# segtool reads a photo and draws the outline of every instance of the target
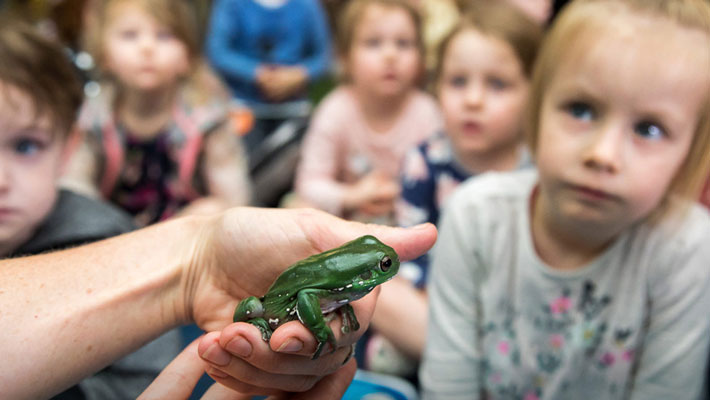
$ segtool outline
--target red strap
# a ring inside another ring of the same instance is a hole
[[[119,137],[118,132],[113,119],[111,117],[104,125],[102,130],[105,161],[103,175],[100,184],[100,189],[104,198],[108,199],[111,194],[120,174],[124,161],[125,156],[123,146]]]
[[[179,106],[175,108],[174,115],[176,125],[185,133],[185,142],[179,151],[178,156],[178,176],[185,194],[194,197],[198,197],[192,186],[192,181],[201,147],[202,143],[202,136],[198,127],[194,121],[187,117],[182,109]]]

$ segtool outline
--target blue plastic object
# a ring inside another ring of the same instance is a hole
[[[418,395],[415,387],[410,382],[398,377],[371,372],[358,369],[352,382],[342,398],[342,400],[418,400]]]

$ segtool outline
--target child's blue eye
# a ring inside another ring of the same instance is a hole
[[[508,87],[508,83],[502,79],[496,78],[489,78],[488,81],[489,85],[495,90],[502,90]]]
[[[378,38],[369,38],[371,39],[366,39],[364,42],[366,47],[370,47],[370,48],[379,46],[381,42],[382,41]]]
[[[466,86],[467,84],[467,78],[463,76],[454,76],[449,79],[449,84],[454,87],[458,88],[462,88]]]
[[[120,32],[120,37],[123,39],[127,40],[131,40],[137,38],[138,34],[139,33],[135,30],[124,30]]]
[[[411,40],[405,39],[399,39],[401,40],[397,40],[397,47],[401,49],[408,49],[412,47],[413,47],[413,43]]]
[[[35,154],[41,150],[41,145],[37,141],[29,139],[19,139],[15,144],[14,149],[16,153],[23,155],[30,156]]]
[[[652,139],[659,139],[667,135],[666,134],[665,130],[658,125],[652,122],[647,121],[643,121],[634,125],[634,131],[639,135],[645,138]]]
[[[594,117],[594,111],[591,106],[585,103],[581,102],[572,102],[566,106],[566,109],[569,114],[576,119],[587,121],[591,121]]]
[[[157,39],[163,41],[165,41],[173,39],[174,36],[173,33],[167,30],[162,30],[164,31],[159,31],[157,34]]]

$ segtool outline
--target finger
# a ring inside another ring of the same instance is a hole
[[[322,251],[339,246],[346,242],[367,234],[373,235],[386,244],[394,248],[401,260],[411,260],[423,254],[432,247],[437,237],[436,227],[432,224],[428,223],[409,228],[390,227],[382,225],[366,224],[350,221],[346,221],[323,212],[308,210],[290,210],[297,217],[296,222],[316,249]]]
[[[139,397],[142,400],[172,398],[176,399],[181,398],[188,398],[199,380],[205,371],[205,364],[198,355],[197,350],[200,337],[189,345],[168,365]]]
[[[202,400],[251,400],[253,395],[249,394],[241,393],[237,391],[218,383],[213,383],[208,389],[200,398]]]
[[[252,383],[258,386],[263,386],[276,375],[300,375],[323,376],[331,373],[341,367],[350,350],[349,346],[338,348],[336,352],[325,354],[317,360],[311,360],[310,353],[306,353],[305,357],[301,355],[274,352],[267,343],[262,340],[258,330],[249,324],[241,323],[235,323],[224,328],[219,336],[212,333],[206,335],[200,344],[200,355],[212,366],[239,380]],[[308,339],[312,338],[312,334],[298,322],[293,323],[299,326],[298,332],[305,335]]]

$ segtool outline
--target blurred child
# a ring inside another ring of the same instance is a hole
[[[710,279],[709,258],[710,214],[694,202],[710,169],[710,25],[710,4],[702,0],[578,0],[565,7],[542,46],[533,76],[528,126],[537,169],[480,176],[460,186],[445,207],[431,269],[429,329],[420,377],[425,398],[618,399],[698,399],[703,392],[710,331]]]
[[[384,223],[393,223],[394,202],[400,190],[397,179],[406,150],[435,132],[442,125],[435,101],[419,89],[417,85],[423,69],[419,15],[407,0],[352,0],[344,11],[339,27],[338,48],[345,74],[346,81],[326,97],[316,111],[303,143],[302,156],[297,172],[295,185],[298,199],[316,207],[346,218]]]
[[[397,205],[397,222],[404,227],[427,222],[437,224],[441,206],[458,184],[470,176],[491,170],[500,171],[532,166],[523,142],[523,111],[527,102],[529,81],[537,48],[542,35],[540,27],[517,9],[504,2],[474,2],[471,9],[444,39],[440,48],[434,84],[444,119],[444,130],[426,140],[406,155],[402,175],[402,193]],[[393,345],[414,360],[420,359],[425,343],[427,303],[425,289],[428,266],[427,254],[402,265],[399,277],[383,286],[372,325]],[[374,337],[365,354],[365,368],[402,375],[415,374],[415,362],[392,363],[399,358],[391,352],[376,348],[388,348],[386,342]],[[411,367],[397,371],[395,365]]]
[[[0,257],[27,255],[65,248],[113,236],[132,230],[130,217],[107,204],[58,188],[58,180],[78,139],[78,134],[74,127],[75,117],[83,99],[78,76],[62,48],[38,34],[30,27],[0,15]],[[59,395],[59,399],[85,398],[90,399],[132,398],[137,397],[179,351],[181,343],[177,331],[173,331]],[[78,342],[76,351],[87,351]],[[32,283],[28,281],[28,291],[42,289],[32,288]]]
[[[230,86],[234,97],[244,102],[253,110],[256,121],[255,127],[245,138],[250,155],[259,144],[285,120],[295,117],[306,116],[311,107],[306,98],[308,84],[326,75],[330,69],[332,55],[330,33],[325,13],[319,1],[311,0],[219,0],[214,3],[206,49],[210,61]]]
[[[250,199],[250,186],[244,153],[229,118],[229,96],[201,62],[196,25],[189,4],[183,0],[107,0],[99,10],[98,21],[99,32],[94,35],[93,51],[99,67],[106,78],[98,95],[87,99],[80,116],[80,128],[85,132],[85,141],[73,163],[69,178],[100,191],[103,196],[132,214],[137,224],[142,226],[166,219],[179,213],[205,213],[248,203]]]

